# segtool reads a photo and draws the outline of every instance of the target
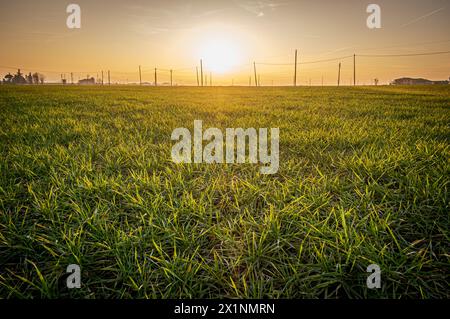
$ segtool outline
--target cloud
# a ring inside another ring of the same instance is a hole
[[[416,18],[400,26],[402,27],[402,28],[413,24],[429,17],[445,9],[445,7],[442,7],[426,14]]]
[[[197,14],[192,14],[192,17],[197,18],[201,18],[209,16],[215,15],[224,11],[226,10],[224,9],[217,9],[215,10],[211,10],[207,11]]]
[[[240,1],[236,1],[237,5],[241,8],[250,13],[258,17],[262,17],[265,16],[265,11],[270,10],[272,11],[279,7],[288,5],[288,2],[281,2],[283,3],[278,2],[263,0],[261,1],[246,1],[242,2]]]
[[[146,35],[155,35],[172,31],[190,28],[193,23],[206,17],[213,16],[219,14],[225,10],[224,8],[213,8],[209,9],[199,8],[190,3],[183,3],[185,4],[166,5],[162,5],[158,7],[150,7],[146,5],[129,5],[126,7],[128,19],[132,19],[131,27],[136,33]]]

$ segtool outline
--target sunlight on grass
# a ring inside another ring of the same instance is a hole
[[[389,88],[238,88],[42,87],[2,87],[0,91],[0,157],[0,296],[28,297],[201,298],[217,297],[246,298],[345,298],[380,297],[403,298],[448,298],[449,201],[447,188],[449,183],[450,89],[446,87]],[[189,125],[196,119],[202,119],[204,127],[280,127],[280,169],[274,176],[261,175],[256,165],[174,164],[170,156],[172,129]],[[80,264],[82,272],[82,289],[68,291],[62,278],[69,263]],[[369,290],[366,286],[366,267],[373,262],[381,266],[382,272],[382,290]]]

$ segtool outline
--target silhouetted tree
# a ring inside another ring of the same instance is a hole
[[[36,71],[35,74],[34,72],[32,76],[33,80],[34,85],[35,84],[39,84],[39,75]]]
[[[12,79],[12,83],[17,84],[25,84],[27,83],[26,79],[25,79],[20,71],[20,69],[18,69],[17,74],[14,75]]]
[[[3,83],[11,83],[13,76],[11,73],[9,73],[6,75],[5,76],[3,80]]]
[[[29,72],[29,73],[26,77],[27,83],[29,84],[33,84],[33,80],[31,72]]]

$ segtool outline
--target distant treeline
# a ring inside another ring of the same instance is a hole
[[[3,84],[43,84],[45,79],[45,77],[43,74],[36,72],[32,74],[30,71],[28,75],[23,75],[23,72],[22,74],[19,68],[17,72],[17,73],[13,75],[13,74],[9,73],[5,75],[2,81]]]

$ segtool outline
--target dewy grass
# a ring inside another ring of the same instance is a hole
[[[0,297],[162,298],[449,298],[449,184],[450,86],[409,87],[302,88],[187,88],[30,86],[26,87],[0,86]],[[184,127],[197,119],[203,120],[203,127],[276,127],[280,128],[280,167],[275,175],[262,175],[257,164],[174,164],[171,159],[171,132],[178,127]],[[67,289],[65,280],[66,268],[70,263],[81,266],[81,289]],[[381,289],[367,289],[367,266],[374,263],[381,268]]]

